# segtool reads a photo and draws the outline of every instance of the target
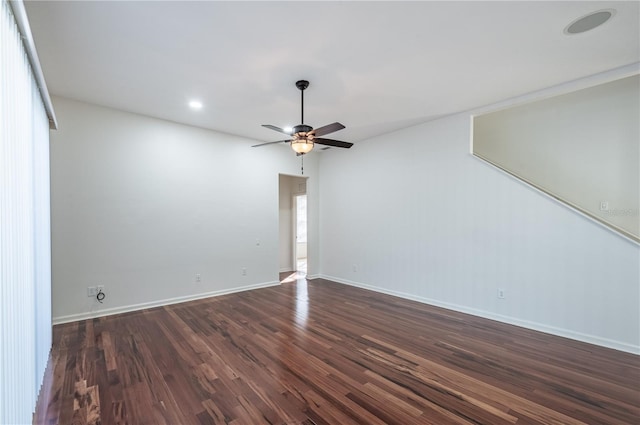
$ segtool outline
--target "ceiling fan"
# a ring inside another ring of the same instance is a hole
[[[304,124],[304,90],[309,86],[309,82],[305,80],[300,80],[295,83],[297,88],[301,91],[301,123],[288,131],[273,125],[262,125],[262,126],[293,137],[289,139],[263,143],[251,147],[257,147],[271,144],[282,143],[289,143],[297,155],[303,155],[313,150],[314,144],[318,144],[332,147],[349,148],[354,145],[353,143],[324,138],[320,137],[345,128],[345,126],[337,122],[315,129],[312,127]]]

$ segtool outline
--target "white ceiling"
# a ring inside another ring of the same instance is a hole
[[[282,139],[280,134],[260,127],[262,123],[283,126],[300,124],[300,95],[294,84],[297,79],[308,79],[312,83],[305,93],[305,123],[317,127],[339,120],[347,128],[328,137],[355,142],[444,115],[466,110],[640,61],[640,2],[577,1],[519,2],[179,2],[90,2],[28,1],[25,5],[48,87],[52,94],[265,141]],[[568,36],[562,30],[573,20],[592,11],[614,8],[617,12],[607,24],[583,34]],[[187,107],[188,100],[197,98],[206,105],[196,113]]]

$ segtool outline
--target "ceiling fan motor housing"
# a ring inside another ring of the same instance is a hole
[[[301,124],[294,127],[292,133],[294,134],[303,133],[307,133],[313,130],[314,129],[310,126],[302,124]]]

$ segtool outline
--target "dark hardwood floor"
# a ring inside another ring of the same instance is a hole
[[[55,326],[52,355],[34,421],[38,424],[318,424],[437,424],[640,424],[640,357],[326,281],[298,279],[274,287],[108,317]]]

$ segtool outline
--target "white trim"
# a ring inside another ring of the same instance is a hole
[[[202,299],[251,290],[276,286],[280,285],[280,281],[274,281],[221,290],[161,300],[124,306],[101,310],[56,317],[53,318],[53,325],[55,325],[83,320],[135,311],[151,308],[164,306]]]
[[[447,309],[493,320],[504,323],[575,340],[634,354],[640,355],[640,346],[633,345],[600,337],[542,324],[540,323],[518,319],[477,309],[418,296],[402,292],[390,290],[353,281],[346,280],[331,276],[321,275],[322,278],[334,282],[377,292]]]
[[[23,0],[9,0],[8,3],[11,9],[22,38],[24,47],[26,52],[44,105],[46,110],[49,121],[49,128],[54,130],[58,128],[57,120],[55,114],[52,102],[45,80],[31,31],[26,11],[24,5]]]
[[[324,277],[320,274],[314,274],[312,275],[306,275],[306,279],[309,280],[318,279]]]
[[[514,97],[502,101],[487,105],[470,109],[464,112],[475,116],[479,116],[522,105],[570,93],[636,75],[640,74],[640,62],[636,62],[631,64],[585,77],[563,83],[550,87]]]

